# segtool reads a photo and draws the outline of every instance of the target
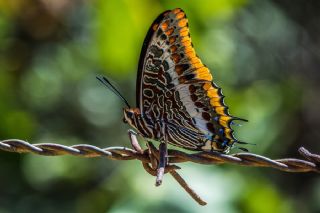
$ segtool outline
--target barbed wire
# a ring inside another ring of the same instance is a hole
[[[206,205],[206,202],[201,199],[188,185],[184,179],[175,171],[181,168],[175,165],[176,163],[191,162],[201,164],[226,164],[226,163],[244,166],[261,167],[267,167],[276,169],[287,172],[313,172],[320,173],[320,155],[311,153],[306,149],[302,147],[299,148],[299,152],[305,159],[286,158],[273,160],[267,157],[251,153],[238,153],[229,155],[218,152],[206,152],[188,153],[178,150],[168,149],[168,165],[166,165],[164,173],[168,173],[172,175],[177,182],[182,186],[191,197],[201,205]],[[14,139],[0,141],[0,150],[18,153],[31,153],[48,156],[69,155],[92,158],[95,157],[105,157],[112,160],[137,160],[141,161],[145,170],[150,174],[157,177],[157,170],[159,162],[159,151],[152,143],[148,142],[148,148],[140,152],[130,148],[124,147],[113,147],[101,148],[91,145],[85,144],[81,144],[70,146],[60,145],[62,144],[47,143],[31,144],[26,141]]]

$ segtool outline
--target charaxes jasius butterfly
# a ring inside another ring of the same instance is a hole
[[[236,143],[244,143],[235,139],[231,125],[235,120],[247,121],[230,115],[227,107],[224,102],[224,97],[220,89],[212,80],[212,76],[209,70],[201,61],[194,50],[189,31],[188,22],[186,15],[182,9],[178,8],[173,10],[164,12],[158,16],[151,26],[144,41],[139,61],[136,88],[136,99],[137,107],[132,109],[126,101],[128,108],[124,108],[124,121],[134,128],[142,138],[157,140],[162,143],[167,143],[190,150],[198,150],[228,152],[231,147]],[[99,79],[109,85],[115,92],[115,88],[104,78]],[[132,131],[129,131],[131,141],[136,139]],[[125,99],[116,91],[124,101]]]

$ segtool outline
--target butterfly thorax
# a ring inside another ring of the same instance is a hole
[[[149,139],[151,139],[163,142],[170,142],[166,136],[167,134],[168,128],[173,121],[169,121],[172,120],[167,118],[172,117],[168,114],[170,111],[165,112],[159,107],[155,104],[152,108],[154,110],[151,110],[142,114],[141,114],[139,109],[138,108],[128,109],[124,109],[124,121],[130,125],[132,127],[143,137]]]

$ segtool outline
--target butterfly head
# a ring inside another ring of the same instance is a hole
[[[138,122],[139,118],[141,115],[140,110],[137,108],[124,108],[123,113],[124,111],[124,116],[123,121],[133,127],[136,128],[136,123]]]

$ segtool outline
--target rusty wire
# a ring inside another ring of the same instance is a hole
[[[226,164],[226,163],[244,166],[261,167],[267,167],[276,169],[287,172],[313,172],[320,173],[320,155],[314,154],[302,147],[298,151],[306,160],[291,158],[279,159],[273,160],[263,156],[251,153],[240,153],[229,155],[217,152],[208,152],[186,153],[178,150],[168,149],[168,164],[165,168],[164,173],[170,173],[184,189],[188,192],[191,197],[201,205],[206,205],[206,202],[201,199],[188,185],[182,177],[178,174],[176,170],[181,168],[173,164],[185,162],[190,162],[202,164]],[[6,140],[0,141],[0,150],[19,153],[31,153],[48,156],[69,155],[92,158],[95,157],[105,157],[114,160],[137,160],[141,161],[145,170],[151,175],[156,176],[156,171],[158,167],[159,159],[159,151],[152,143],[148,143],[148,148],[142,152],[137,151],[133,149],[124,147],[116,147],[100,148],[92,145],[84,144],[80,144],[71,146],[67,146],[59,144],[47,143],[31,144],[26,141],[15,139]]]

